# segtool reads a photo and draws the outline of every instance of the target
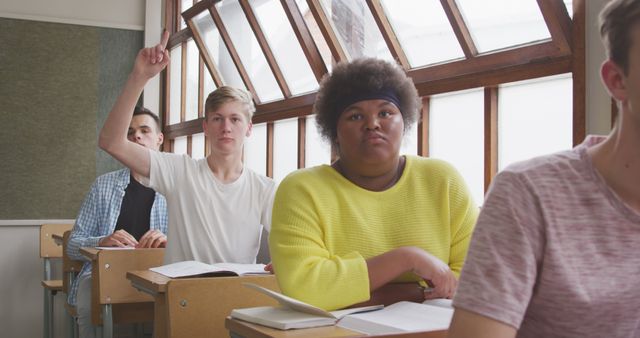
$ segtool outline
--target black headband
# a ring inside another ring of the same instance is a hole
[[[357,102],[368,100],[380,99],[385,100],[392,103],[400,110],[400,101],[394,89],[386,88],[380,88],[380,89],[364,92],[357,93],[354,95],[344,97],[338,101],[336,106],[339,113],[342,114],[342,112],[351,105]]]

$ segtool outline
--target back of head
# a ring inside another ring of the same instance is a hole
[[[248,91],[230,86],[222,86],[209,94],[205,103],[205,117],[208,117],[209,113],[214,112],[220,108],[223,105],[229,102],[239,102],[246,108],[243,112],[250,122],[255,111],[255,107],[252,96]]]
[[[607,54],[607,57],[613,61],[627,73],[629,65],[629,53],[631,46],[631,31],[634,26],[640,22],[640,1],[636,0],[611,0],[600,13],[600,30]]]
[[[364,100],[374,98],[383,98],[388,95],[395,98],[391,102],[397,105],[403,117],[405,131],[409,129],[417,119],[420,106],[420,100],[412,80],[407,77],[403,69],[396,64],[384,60],[373,58],[361,58],[348,62],[341,62],[335,67],[330,75],[326,75],[321,82],[313,109],[321,133],[325,138],[334,143],[337,137],[337,122],[347,104],[356,102],[360,98]]]

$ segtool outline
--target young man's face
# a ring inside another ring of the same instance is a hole
[[[236,101],[232,101],[224,104],[215,111],[209,112],[207,118],[203,123],[203,129],[210,143],[212,153],[222,155],[235,154],[240,155],[242,152],[242,148],[246,137],[250,136],[252,125],[245,113],[246,107],[241,103]]]
[[[163,134],[159,132],[158,127],[154,119],[150,116],[146,114],[141,114],[133,116],[128,131],[127,138],[131,141],[153,150],[159,150],[163,140]]]

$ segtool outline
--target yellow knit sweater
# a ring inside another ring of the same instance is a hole
[[[407,156],[404,171],[397,184],[383,192],[365,190],[349,181],[331,167],[326,165],[296,171],[288,176],[279,186],[275,198],[269,243],[276,276],[282,291],[287,295],[328,310],[340,308],[368,300],[370,296],[367,266],[365,260],[402,246],[417,246],[446,262],[457,276],[461,270],[478,212],[462,178],[452,166],[439,160]],[[416,275],[408,273],[398,280],[420,280]]]

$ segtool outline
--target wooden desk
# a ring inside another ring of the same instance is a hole
[[[126,278],[126,271],[146,269],[163,264],[164,249],[105,250],[99,250],[95,248],[81,248],[80,252],[92,262],[92,321],[94,325],[102,326],[103,337],[113,337],[113,323],[137,323],[153,321],[153,298],[149,295],[134,289]]]
[[[279,291],[275,276],[271,275],[231,277],[179,278],[173,279],[151,271],[132,271],[127,273],[127,277],[134,287],[153,296],[154,300],[154,337],[160,338],[173,337],[224,337],[229,335],[225,325],[225,319],[234,308],[274,305],[278,304],[274,299],[251,290],[240,284],[244,282],[251,282],[274,290]]]
[[[232,338],[238,338],[242,337],[247,338],[323,338],[346,337],[352,338],[357,337],[374,337],[397,338],[446,338],[447,334],[446,330],[426,332],[413,332],[397,334],[372,336],[334,326],[329,326],[305,329],[287,330],[279,330],[247,322],[229,317],[225,319],[225,326],[229,331]]]

